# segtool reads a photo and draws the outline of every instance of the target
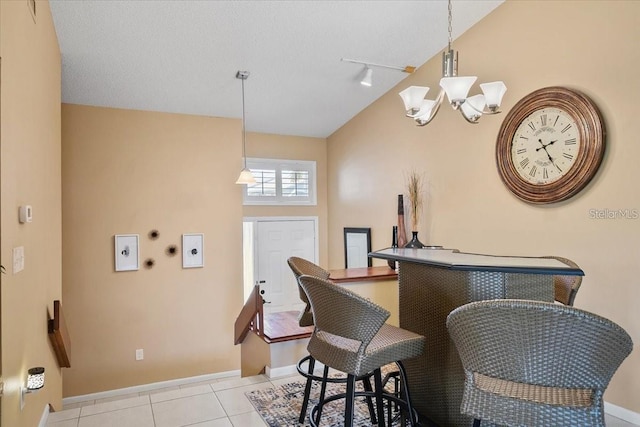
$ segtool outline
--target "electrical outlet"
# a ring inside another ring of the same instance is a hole
[[[143,349],[136,349],[136,351],[135,355],[136,361],[139,361],[144,359],[144,353]]]

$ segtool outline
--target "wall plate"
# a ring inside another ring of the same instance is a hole
[[[204,266],[204,256],[203,252],[204,244],[204,235],[201,233],[194,233],[192,234],[183,234],[182,239],[183,268],[195,268]]]
[[[131,234],[127,235],[115,235],[114,239],[115,255],[115,271],[133,271],[139,269],[139,235],[135,234]]]

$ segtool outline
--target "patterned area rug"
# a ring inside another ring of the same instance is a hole
[[[268,426],[273,427],[280,427],[309,426],[308,415],[312,407],[317,403],[320,391],[320,383],[313,381],[307,415],[304,424],[299,424],[298,419],[303,400],[305,383],[301,380],[281,385],[277,387],[247,392],[246,395]],[[344,425],[344,398],[324,405],[320,427],[339,427]],[[365,399],[356,397],[356,406],[354,420],[354,425],[360,427],[372,425]],[[339,383],[331,383],[327,386],[326,397],[340,393],[344,393],[347,385]],[[401,426],[400,421],[395,421],[392,426]],[[358,381],[357,390],[362,390],[362,384]]]

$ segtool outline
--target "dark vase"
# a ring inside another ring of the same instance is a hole
[[[405,246],[405,248],[422,248],[425,246],[419,241],[418,236],[418,232],[416,231],[412,231],[412,238]]]

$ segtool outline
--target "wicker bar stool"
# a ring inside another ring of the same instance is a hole
[[[326,382],[323,381],[318,404],[314,406],[309,417],[310,424],[315,427],[319,424],[323,407],[326,403],[340,399],[345,399],[345,427],[353,426],[355,396],[375,396],[376,400],[378,426],[385,427],[383,400],[399,404],[406,412],[413,427],[417,424],[417,416],[412,405],[408,390],[406,373],[402,361],[422,355],[425,340],[423,336],[385,323],[390,314],[388,311],[355,293],[324,279],[304,275],[299,278],[299,283],[305,292],[310,302],[314,318],[315,328],[308,345],[309,353],[317,360],[327,366],[347,374],[347,392],[325,398]],[[402,383],[404,384],[402,398],[384,391],[382,383],[381,367],[394,362],[398,365]],[[370,372],[374,372],[375,391],[355,391],[355,379]]]
[[[447,317],[447,327],[460,356],[466,376],[461,412],[474,417],[474,426],[480,426],[481,420],[507,426],[604,426],[604,414],[603,395],[614,373],[632,350],[633,344],[629,335],[618,325],[597,315],[571,307],[544,301],[506,300],[489,300],[470,303],[453,310]]]
[[[576,295],[582,283],[582,276],[566,276],[556,275],[553,277],[554,283],[554,290],[555,300],[567,306],[573,306]],[[541,258],[555,259],[564,263],[572,267],[579,268],[579,267],[576,263],[569,259],[557,256],[545,256]]]
[[[329,367],[325,366],[322,378],[314,374],[315,366],[315,360],[311,355],[307,355],[298,361],[296,367],[299,374],[306,378],[305,391],[304,390],[303,401],[299,416],[299,423],[304,423],[308,407],[309,399],[313,381],[321,382],[324,380],[335,383],[346,383],[346,377],[334,378],[328,378]],[[322,279],[328,280],[330,273],[314,263],[302,258],[293,256],[286,260],[293,273],[297,281],[303,275],[318,277]],[[299,295],[305,306],[301,311],[298,317],[300,327],[313,326],[314,322],[310,303],[305,292],[298,284]],[[371,398],[367,398],[367,403],[369,410],[372,423],[376,423],[377,421],[375,412]],[[365,390],[371,391],[370,375],[365,375],[358,379],[361,380]]]

